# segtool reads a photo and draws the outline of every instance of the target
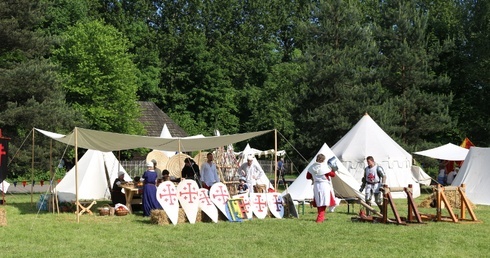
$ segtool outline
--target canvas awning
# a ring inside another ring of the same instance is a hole
[[[105,132],[81,128],[76,127],[70,134],[64,135],[35,128],[37,131],[55,140],[72,146],[76,146],[80,148],[97,150],[105,152],[141,148],[146,148],[171,151],[194,151],[205,150],[224,146],[259,136],[274,131],[272,130],[218,136],[214,136],[199,138],[188,137],[182,138],[175,137],[169,138],[152,137]]]
[[[448,143],[448,144],[431,149],[426,150],[413,153],[416,154],[433,158],[441,160],[456,161],[464,161],[469,151],[468,149],[455,145],[451,143]]]

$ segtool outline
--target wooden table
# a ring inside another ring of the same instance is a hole
[[[133,198],[135,194],[138,194],[139,188],[134,186],[135,185],[122,185],[120,186],[124,189],[126,200],[126,206],[129,210],[130,214],[132,214],[132,210],[131,206]]]

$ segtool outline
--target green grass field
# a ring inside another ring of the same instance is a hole
[[[38,213],[34,205],[30,203],[31,196],[26,194],[6,195],[7,204],[0,207],[6,210],[7,225],[0,228],[0,257],[434,257],[438,256],[453,257],[485,257],[490,255],[489,234],[490,206],[477,206],[475,212],[480,223],[429,222],[425,224],[404,226],[389,224],[352,222],[351,218],[356,214],[347,214],[347,204],[341,204],[334,213],[328,213],[328,221],[322,224],[315,224],[316,209],[306,206],[304,215],[300,214],[300,219],[281,219],[267,218],[263,220],[256,219],[239,223],[224,222],[169,225],[162,226],[150,224],[149,219],[136,214],[121,217],[113,216],[99,216],[95,206],[92,210],[96,215],[82,215],[78,224],[73,213],[54,214],[43,211]],[[396,200],[397,206],[401,216],[407,216],[406,200]],[[435,214],[435,209],[421,209],[421,213]],[[428,196],[424,195],[415,200],[419,203]],[[103,206],[105,202],[98,202],[97,207]],[[34,195],[34,200],[38,200],[40,195]],[[359,211],[359,205],[355,205],[355,211]]]

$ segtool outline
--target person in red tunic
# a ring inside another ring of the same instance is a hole
[[[325,159],[325,155],[319,153],[316,158],[316,162],[309,167],[306,175],[307,179],[313,180],[314,188],[313,187],[314,199],[314,205],[317,209],[318,213],[316,221],[318,223],[322,223],[326,219],[325,215],[325,211],[328,206],[335,206],[336,204],[331,183],[331,177],[335,177],[335,171],[328,166],[324,163]]]

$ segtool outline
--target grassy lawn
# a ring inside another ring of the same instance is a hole
[[[111,216],[85,215],[80,216],[80,223],[76,223],[76,216],[70,213],[54,214],[46,212],[38,212],[30,202],[30,194],[6,195],[7,205],[0,206],[7,214],[7,226],[0,227],[1,257],[386,257],[433,257],[441,255],[448,257],[477,257],[488,256],[490,249],[488,242],[490,213],[490,206],[479,206],[474,210],[481,223],[429,222],[423,225],[413,225],[403,226],[355,222],[350,222],[354,214],[347,214],[347,204],[341,204],[334,213],[328,213],[328,221],[322,224],[315,224],[316,209],[307,207],[299,219],[281,219],[267,218],[263,220],[256,219],[239,223],[230,222],[185,224],[160,226],[149,223],[149,218],[142,217],[141,213],[121,217]],[[397,207],[401,216],[406,216],[406,200],[397,200]],[[422,213],[435,214],[435,209],[421,209]],[[419,203],[428,195],[424,195],[415,200]],[[98,202],[97,207],[103,206],[106,202]],[[40,195],[35,195],[34,200],[38,200]],[[359,211],[359,206],[355,204],[355,210]]]

